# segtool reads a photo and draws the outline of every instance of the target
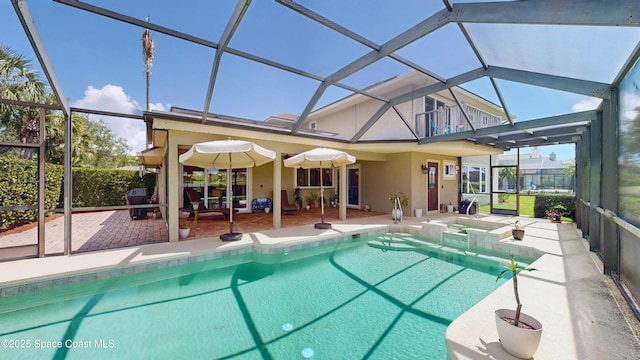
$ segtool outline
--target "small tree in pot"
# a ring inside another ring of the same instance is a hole
[[[500,273],[495,281],[497,281],[507,274],[511,272],[515,298],[517,307],[515,311],[507,309],[499,309],[495,311],[496,324],[501,344],[507,352],[517,357],[526,359],[531,358],[537,349],[541,338],[542,327],[541,323],[532,317],[521,312],[522,305],[519,298],[518,287],[517,274],[523,271],[533,271],[537,269],[518,266],[514,259],[514,255],[512,253],[510,263],[505,264],[507,268]]]
[[[514,228],[512,231],[512,235],[515,240],[522,240],[525,234],[524,227],[521,223],[519,219],[511,223],[512,224]]]

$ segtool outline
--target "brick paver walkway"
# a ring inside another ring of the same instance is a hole
[[[138,220],[130,219],[128,210],[117,210],[74,214],[72,220],[72,252],[81,252],[111,249],[130,246],[168,241],[168,231],[163,219],[154,219],[150,213],[148,219]],[[191,232],[187,240],[210,237],[217,237],[221,234],[229,231],[229,222],[224,220],[221,216],[200,216],[198,223],[192,219],[180,218],[180,223],[188,222],[191,226]],[[234,231],[245,233],[273,229],[273,213],[239,213],[234,215]],[[64,217],[60,216],[52,219],[47,219],[45,226],[45,255],[63,254],[64,244]],[[24,245],[37,244],[37,227],[31,225],[0,234],[0,252],[3,248]],[[321,221],[321,209],[303,210],[294,215],[283,215],[281,223],[283,228],[311,224]],[[377,212],[367,212],[351,209],[347,210],[347,220],[356,219],[361,217],[381,215]],[[325,222],[339,221],[338,208],[327,208],[325,212]]]

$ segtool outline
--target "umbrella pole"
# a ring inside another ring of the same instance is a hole
[[[227,180],[228,184],[227,185],[229,190],[228,192],[229,194],[228,205],[230,209],[230,233],[233,233],[233,183],[231,179],[233,169],[232,171],[231,160],[230,163],[228,170],[228,176]],[[231,157],[231,154],[229,154],[229,157]]]
[[[323,179],[322,164],[320,161],[320,176],[321,192],[320,196],[321,206],[321,223],[317,223],[313,226],[318,229],[327,229],[331,228],[331,224],[327,223],[324,222],[324,194]]]
[[[322,166],[320,166],[320,174],[321,192],[320,196],[321,206],[321,223],[324,223],[324,205],[323,178]]]
[[[227,201],[229,205],[230,223],[230,233],[220,235],[220,239],[223,241],[233,241],[241,239],[242,235],[241,233],[233,233],[233,215],[234,211],[233,206],[233,185],[231,179],[232,170],[231,161],[231,155],[229,152],[229,166],[227,172],[227,194],[228,196]]]

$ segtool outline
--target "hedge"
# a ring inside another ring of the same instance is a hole
[[[11,157],[0,157],[0,198],[0,206],[16,206],[37,205],[38,199],[38,166],[37,161],[31,160],[23,160]],[[45,209],[51,209],[56,208],[60,199],[63,180],[63,167],[59,165],[45,164]],[[0,230],[4,230],[9,228],[16,224],[29,223],[37,220],[37,210],[26,210],[24,211],[0,211]]]
[[[140,178],[137,171],[84,168],[75,168],[73,171],[73,192],[72,207],[90,207],[109,206],[126,205],[125,196],[126,191],[135,188],[147,187],[147,196],[150,197],[153,193],[153,187],[155,183],[155,174],[148,174],[144,176],[147,178],[152,178],[150,182]]]
[[[544,193],[535,195],[534,208],[534,218],[546,218],[546,210],[550,210],[557,205],[562,205],[567,210],[564,216],[570,218],[575,222],[575,205],[576,200],[575,195],[561,194],[545,194]]]
[[[156,174],[148,173],[141,179],[138,175],[138,171],[97,169],[89,168],[73,168],[72,172],[73,176],[73,190],[72,207],[92,207],[126,205],[125,194],[127,190],[143,187],[147,188],[147,196],[152,197],[156,180]],[[0,157],[0,206],[37,205],[37,162],[33,160],[23,160],[11,157]],[[45,209],[63,208],[63,179],[64,167],[59,165],[45,164]],[[0,230],[5,230],[17,225],[33,222],[37,220],[37,213],[34,209],[24,211],[0,211]]]

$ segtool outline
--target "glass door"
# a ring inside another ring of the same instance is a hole
[[[518,166],[508,165],[500,165],[498,166],[491,166],[491,213],[510,215],[519,215],[519,171]]]
[[[359,208],[360,206],[359,197],[360,199],[359,188],[359,174],[360,168],[358,164],[354,166],[347,166],[347,191],[348,189],[347,198],[347,207],[355,207]]]

